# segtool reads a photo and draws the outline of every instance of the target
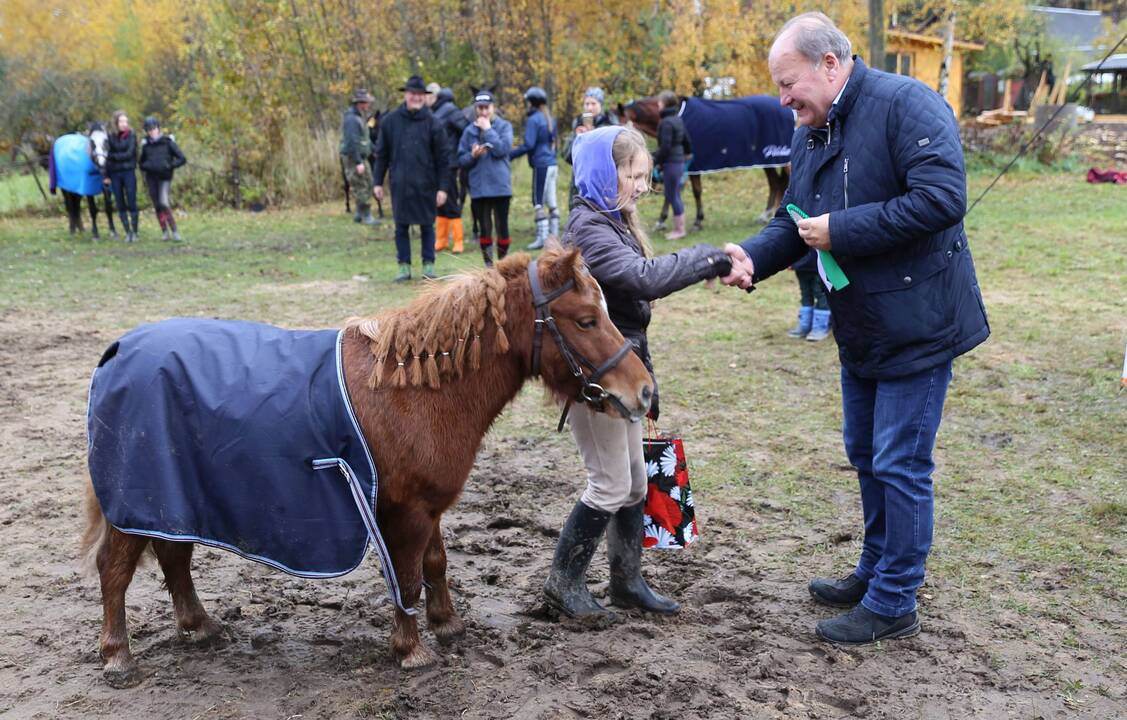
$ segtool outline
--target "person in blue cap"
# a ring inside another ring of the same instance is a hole
[[[650,302],[693,284],[728,273],[727,257],[722,250],[705,243],[655,257],[641,224],[636,202],[649,188],[651,158],[642,135],[634,129],[611,126],[588,131],[577,138],[571,151],[578,194],[561,243],[580,248],[589,271],[603,289],[609,317],[653,375],[646,333],[651,315]],[[662,614],[678,613],[680,604],[653,591],[640,572],[647,478],[642,447],[642,425],[595,411],[578,403],[570,408],[568,421],[586,468],[587,485],[562,529],[544,591],[548,605],[569,618],[611,614],[593,598],[585,583],[588,565],[605,531],[610,569],[609,599],[617,606]],[[649,416],[657,420],[659,408],[656,383]]]

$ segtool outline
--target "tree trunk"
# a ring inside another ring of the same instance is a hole
[[[938,92],[943,98],[947,97],[951,67],[953,56],[953,46],[957,16],[958,0],[952,0],[948,15],[944,36],[943,53],[943,61],[941,65],[938,86]]]
[[[884,69],[885,43],[885,28],[887,21],[885,14],[883,0],[869,0],[868,4],[869,14],[869,66],[879,69]]]

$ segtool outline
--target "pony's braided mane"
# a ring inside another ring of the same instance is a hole
[[[506,292],[508,281],[526,274],[530,257],[520,254],[504,259],[496,268],[461,273],[430,284],[408,306],[369,317],[349,319],[345,329],[366,339],[375,360],[367,383],[370,388],[420,386],[438,389],[444,381],[480,369],[483,354],[482,339],[489,322],[495,328],[493,348],[497,354],[509,353],[510,343],[504,328],[507,319]],[[547,287],[557,287],[572,277],[580,289],[598,285],[584,268],[577,250],[552,247],[541,255],[543,272],[541,278]]]
[[[440,387],[444,379],[455,378],[480,368],[482,355],[482,338],[488,321],[495,327],[494,348],[498,354],[508,353],[510,346],[504,327],[506,320],[506,279],[498,269],[489,269],[459,274],[431,284],[409,305],[370,317],[349,319],[345,327],[366,339],[375,361],[368,379],[369,388],[417,386]],[[519,264],[522,272],[528,264],[514,258],[505,265],[511,274],[510,264]]]

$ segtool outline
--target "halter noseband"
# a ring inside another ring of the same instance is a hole
[[[550,302],[577,287],[573,277],[560,287],[547,294],[541,288],[537,271],[537,260],[531,260],[528,266],[528,276],[536,314],[531,359],[531,375],[536,378],[540,373],[540,358],[544,327],[548,328],[554,339],[571,372],[582,383],[577,399],[600,409],[606,400],[617,406],[625,418],[631,416],[618,399],[606,391],[597,381],[616,366],[632,349],[631,343],[627,340],[620,349],[600,366],[596,366],[571,346],[563,336],[550,312]],[[560,428],[567,413],[566,406],[560,424]],[[590,374],[585,374],[582,365],[591,370]]]

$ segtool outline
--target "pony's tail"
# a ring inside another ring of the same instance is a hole
[[[97,574],[97,557],[108,538],[111,527],[100,506],[92,482],[86,484],[85,502],[86,526],[81,539],[80,552],[82,572],[86,574]]]
[[[98,556],[108,540],[113,529],[102,510],[91,482],[86,485],[85,500],[86,525],[80,542],[81,571],[85,574],[98,575],[97,560]],[[138,559],[138,566],[145,565],[150,559],[156,557],[151,542],[146,544],[144,551]]]

